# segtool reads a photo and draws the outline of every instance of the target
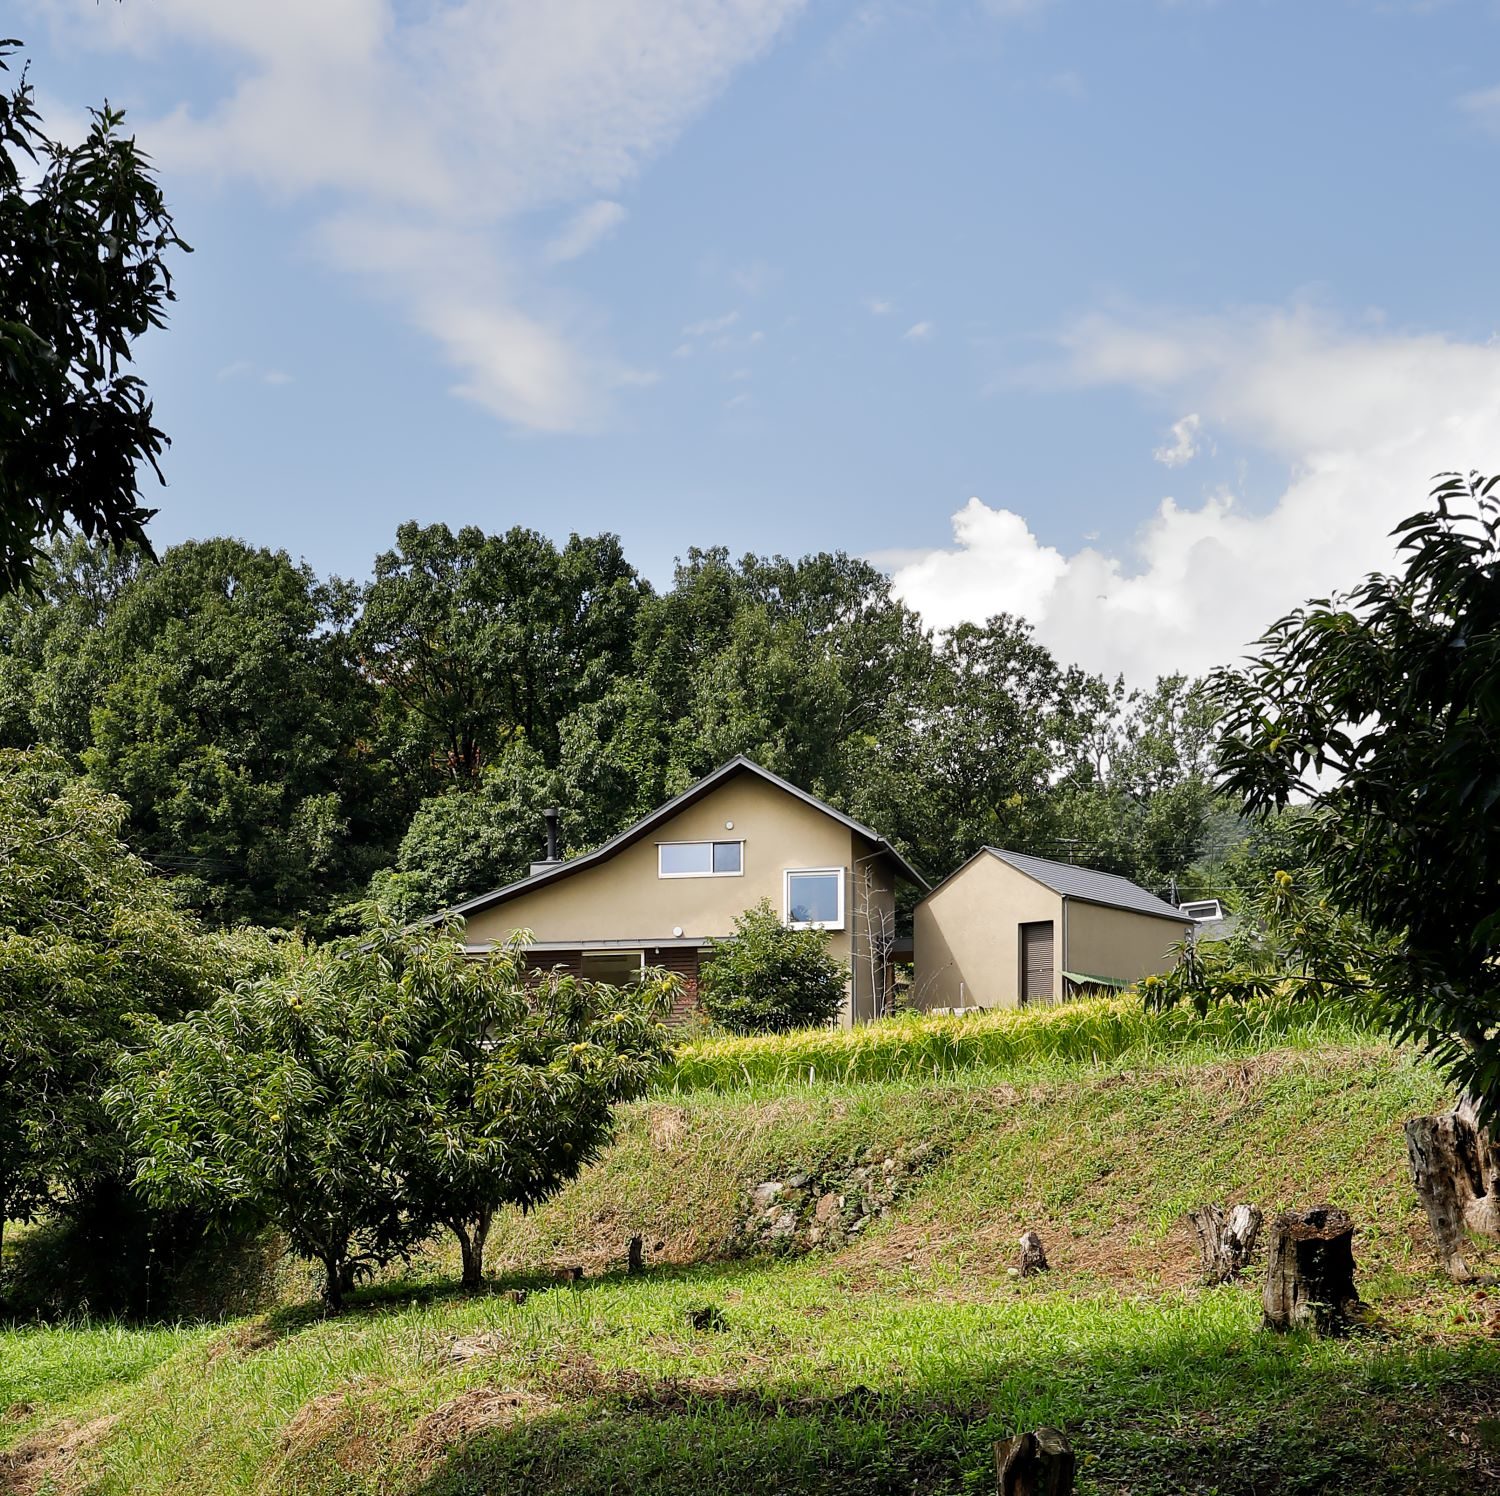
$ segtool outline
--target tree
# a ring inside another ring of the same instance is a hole
[[[1500,966],[1500,696],[1500,479],[1444,474],[1432,490],[1432,507],[1397,526],[1402,569],[1394,575],[1373,575],[1351,593],[1301,607],[1272,626],[1246,668],[1217,672],[1211,687],[1224,712],[1220,759],[1225,787],[1257,814],[1281,809],[1297,798],[1310,808],[1297,824],[1304,848],[1335,907],[1369,924],[1375,940],[1367,962],[1357,963],[1353,990],[1372,989],[1390,1030],[1423,1046],[1492,1123],[1500,1113]]]
[[[768,900],[763,900],[736,918],[733,936],[712,943],[699,970],[699,998],[704,1009],[714,1021],[735,1033],[775,1032],[828,1023],[839,1013],[845,997],[849,968],[829,954],[827,937],[821,931],[789,928],[781,922]]]
[[[561,551],[536,531],[515,528],[498,537],[469,526],[453,534],[446,525],[402,524],[395,549],[378,557],[354,638],[365,668],[387,693],[396,750],[426,788],[435,779],[465,790],[478,784],[483,769],[515,732],[520,731],[551,768],[558,762],[560,722],[580,704],[598,698],[628,661],[637,607],[647,589],[625,560],[617,536],[571,537]]]
[[[206,935],[179,906],[172,889],[121,843],[126,806],[74,777],[54,753],[0,751],[0,1056],[0,1220],[28,1220],[57,1202],[69,1200],[121,1166],[116,1135],[99,1105],[100,1094],[137,1014],[171,1018],[206,1000],[237,973],[271,958],[262,946]]]
[[[172,252],[190,250],[177,233],[145,156],[122,130],[124,114],[107,106],[95,111],[85,141],[68,149],[45,136],[24,72],[13,92],[0,95],[0,466],[0,592],[11,591],[33,580],[38,542],[76,527],[87,537],[149,548],[145,528],[154,511],[142,506],[138,478],[143,463],[155,470],[167,439],[153,424],[154,412],[143,381],[129,369],[134,342],[150,328],[162,326],[174,295],[168,261]],[[0,40],[0,72],[19,44]],[[43,167],[34,185],[23,178],[23,162]]]
[[[495,1215],[507,1205],[526,1211],[546,1200],[597,1156],[613,1135],[613,1107],[646,1094],[671,1050],[661,1017],[669,1010],[679,979],[659,971],[626,989],[561,974],[527,974],[523,936],[481,962],[465,955],[453,929],[431,928],[405,934],[387,928],[376,939],[376,950],[398,976],[387,1021],[408,1060],[401,1126],[393,1160],[402,1177],[406,1207],[419,1227],[437,1225],[452,1231],[460,1246],[463,1286],[472,1292],[481,1286],[484,1247]]]
[[[499,1208],[536,1205],[578,1172],[609,1139],[613,1105],[647,1088],[668,1050],[655,1008],[671,996],[674,978],[660,978],[630,992],[561,977],[529,985],[519,941],[481,961],[465,954],[456,927],[435,925],[404,931],[385,924],[367,936],[299,949],[285,970],[244,986],[176,1024],[156,1026],[143,1049],[125,1060],[108,1102],[139,1152],[135,1183],[160,1205],[255,1211],[284,1232],[295,1252],[323,1266],[325,1301],[336,1310],[359,1277],[406,1253],[440,1226],[453,1230],[462,1245],[465,1285],[478,1287],[485,1237]]]
[[[394,868],[378,871],[371,883],[370,895],[390,917],[402,922],[420,918],[526,876],[530,863],[543,855],[543,808],[556,804],[559,797],[558,776],[546,770],[538,754],[521,737],[502,748],[496,761],[486,767],[476,788],[467,792],[455,790],[426,799],[418,808],[398,848]]]
[[[159,867],[181,876],[198,907],[219,922],[293,926],[317,921],[330,907],[362,889],[373,870],[388,858],[409,810],[386,768],[373,756],[374,689],[356,670],[346,635],[354,596],[345,583],[321,581],[282,553],[219,538],[172,547],[159,563],[147,563],[114,601],[90,650],[99,667],[76,689],[90,691],[90,741],[80,757],[91,777],[130,805],[129,840]]]

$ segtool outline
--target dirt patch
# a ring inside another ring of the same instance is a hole
[[[64,1491],[77,1470],[80,1457],[103,1440],[115,1425],[119,1415],[106,1415],[90,1420],[64,1420],[22,1441],[11,1450],[0,1454],[0,1492],[7,1496],[30,1496],[44,1490]]]

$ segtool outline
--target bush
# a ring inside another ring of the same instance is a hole
[[[735,1033],[777,1032],[828,1023],[838,1014],[844,1000],[849,969],[829,954],[826,936],[819,931],[790,929],[782,923],[766,899],[759,904],[736,919],[734,936],[713,943],[700,971],[699,994],[703,1008],[716,1023]]]

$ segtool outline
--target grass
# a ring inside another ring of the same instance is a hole
[[[1038,1076],[1081,1066],[1097,1068],[1164,1063],[1187,1065],[1280,1047],[1312,1049],[1372,1038],[1372,1030],[1350,1009],[1283,1000],[1244,1006],[1223,1003],[1201,1016],[1183,1005],[1163,1011],[1149,1011],[1135,994],[1027,1011],[996,1011],[953,1018],[911,1014],[849,1032],[813,1028],[772,1036],[707,1038],[684,1047],[660,1088],[676,1093],[800,1085],[859,1084],[928,1081],[980,1070]]]
[[[1404,1171],[1399,1122],[1441,1102],[1441,1084],[1417,1059],[1315,1014],[1187,1035],[1174,1047],[1161,1026],[1137,1027],[1114,1003],[972,1027],[971,1064],[928,1075],[885,1054],[885,1081],[852,1079],[878,1045],[859,1037],[828,1048],[833,1077],[811,1085],[757,1042],[732,1087],[726,1045],[710,1045],[710,1084],[672,1087],[626,1110],[617,1141],[581,1180],[540,1211],[500,1223],[489,1264],[504,1285],[529,1287],[525,1303],[453,1293],[454,1264],[441,1254],[369,1291],[335,1321],[288,1309],[222,1326],[134,1330],[99,1324],[0,1333],[0,1491],[405,1496],[730,1492],[970,1493],[993,1490],[992,1440],[1048,1421],[1066,1429],[1081,1453],[1083,1495],[1470,1492],[1500,1472],[1500,1351],[1485,1290],[1440,1279]],[[1276,1207],[1331,1198],[1357,1217],[1360,1284],[1378,1319],[1368,1333],[1333,1343],[1261,1332],[1255,1285],[1200,1290],[1185,1207],[1232,1197]],[[836,1253],[735,1257],[745,1189],[797,1169],[819,1175],[922,1141],[940,1146],[896,1210]],[[1054,1270],[1024,1283],[1006,1273],[1024,1226],[1042,1232]],[[637,1279],[620,1272],[627,1235],[646,1235],[651,1271]],[[1094,1039],[1116,1034],[1128,1062],[1095,1058]],[[573,1262],[589,1269],[578,1285],[557,1285],[552,1269]],[[928,1061],[934,1021],[904,1025]],[[689,1312],[708,1308],[716,1328],[693,1329]],[[31,1410],[5,1421],[6,1398]],[[454,1360],[459,1339],[480,1354]]]

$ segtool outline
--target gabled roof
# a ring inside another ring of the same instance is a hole
[[[442,915],[464,915],[493,906],[519,894],[531,892],[603,862],[651,832],[658,825],[739,773],[752,773],[875,844],[892,858],[901,873],[919,889],[926,891],[928,884],[884,837],[742,755],[737,756],[592,851],[567,860],[511,884],[476,897],[444,911]]]
[[[1177,908],[1121,876],[993,847],[984,847],[983,852],[995,857],[1059,894],[1092,903],[1170,919],[1181,925],[1188,925],[1192,921]]]

